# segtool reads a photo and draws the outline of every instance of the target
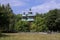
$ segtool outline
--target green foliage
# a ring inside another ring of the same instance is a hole
[[[36,32],[37,25],[35,23],[31,23],[30,28],[31,33],[32,32]]]
[[[15,23],[15,25],[14,29],[17,31],[21,30],[20,26],[21,28],[21,20],[19,20],[19,21]]]
[[[48,27],[46,27],[45,22],[45,14],[36,14],[35,21],[31,23],[30,28],[31,31],[34,32],[38,32],[47,31],[48,29]]]
[[[19,32],[17,31],[24,32],[31,32],[29,31],[34,32],[44,32],[49,30],[52,31],[60,31],[60,10],[59,9],[51,10],[47,13],[43,14],[37,14],[39,13],[36,14],[34,22],[29,22],[20,20],[22,19],[22,15],[21,14],[15,15],[12,10],[9,4],[5,5],[0,5],[0,32],[3,31],[10,32],[8,31],[12,32],[16,31]]]
[[[22,21],[21,26],[21,30],[19,31],[25,32],[29,32],[30,31],[29,28],[29,23],[25,21]]]
[[[46,17],[46,24],[50,31],[57,31],[58,30],[58,28],[60,25],[58,25],[60,22],[58,22],[60,19],[59,18],[60,18],[60,13],[59,13],[59,10],[55,9],[55,10],[52,10],[47,13],[47,17]],[[58,26],[57,25],[58,25]],[[59,29],[60,29],[60,28]]]
[[[15,15],[15,22],[14,29],[15,31],[19,31],[20,30],[21,22],[21,17],[23,17],[19,14],[17,15]]]
[[[14,17],[13,11],[11,9],[9,4],[8,3],[5,7],[5,5],[1,5],[0,8],[0,30],[7,31],[8,30],[9,31],[13,25],[14,24],[12,24],[14,20],[13,19],[13,15]]]
[[[19,14],[15,16],[15,25],[14,29],[18,32],[18,31],[22,32],[26,32],[30,30],[29,29],[28,22],[24,21],[21,20],[22,16],[23,15]]]
[[[35,20],[35,24],[36,22],[37,27],[36,31],[39,32],[43,31],[47,31],[48,28],[46,27],[45,22],[45,17],[44,16],[46,15],[41,14],[37,14]]]
[[[22,16],[23,15],[19,14],[15,16],[15,27],[13,28],[17,31],[24,32],[30,31],[27,29],[29,29],[28,22],[24,21],[21,20]]]

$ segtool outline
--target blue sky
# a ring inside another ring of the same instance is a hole
[[[15,14],[19,14],[23,12],[24,11],[29,11],[27,10],[31,8],[33,12],[45,13],[49,11],[50,10],[55,9],[57,9],[55,8],[60,9],[60,0],[0,0],[1,5],[2,4],[5,4],[5,6],[8,2],[11,6],[11,7],[13,10]]]

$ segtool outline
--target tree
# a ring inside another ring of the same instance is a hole
[[[37,25],[33,22],[32,22],[30,26],[30,32],[36,32]]]
[[[48,28],[45,26],[45,20],[44,22],[45,18],[44,19],[45,15],[43,14],[36,14],[34,22],[30,22],[30,31],[35,32],[46,31],[47,31]]]
[[[38,32],[45,31],[49,30],[48,29],[45,24],[45,15],[43,14],[37,14],[35,18],[35,21],[33,22],[35,22],[37,27],[36,30]]]
[[[20,29],[20,28],[22,21],[21,22],[22,15],[20,14],[16,15],[15,16],[15,22],[14,29],[15,31],[19,31]]]
[[[9,31],[10,30],[12,26],[10,26],[14,24],[12,24],[14,20],[13,19],[14,14],[10,6],[9,5],[9,4],[5,5],[0,6],[0,20],[1,18],[0,22],[0,26],[1,30],[5,31]]]
[[[9,23],[8,23],[8,26],[6,30],[8,32],[10,31],[10,32],[13,31],[13,28],[14,28],[14,22],[15,20],[14,20],[14,16],[16,15],[13,12],[9,4],[6,5],[6,13],[8,17],[8,19],[7,19]],[[8,31],[7,30],[8,30]]]
[[[50,31],[58,31],[56,30],[60,29],[60,25],[59,24],[60,22],[57,22],[60,20],[59,17],[60,19],[60,14],[58,9],[54,9],[56,10],[51,10],[47,13],[46,20],[46,24]]]
[[[15,26],[14,29],[18,32],[29,32],[29,26],[27,21],[23,21],[21,20],[22,16],[23,15],[19,14],[15,16],[16,20],[15,22]]]

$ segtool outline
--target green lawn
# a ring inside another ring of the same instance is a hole
[[[0,40],[60,40],[60,33],[54,34],[46,34],[34,33],[5,33],[8,35],[0,37]]]

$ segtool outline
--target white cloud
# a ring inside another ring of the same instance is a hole
[[[49,10],[56,9],[56,8],[59,9],[60,7],[60,3],[57,3],[56,0],[51,0],[50,2],[46,2],[46,3],[33,7],[32,6],[32,11],[36,12],[45,13],[49,11]]]
[[[8,3],[12,6],[22,6],[26,4],[27,3],[17,0],[0,0],[0,3],[3,4],[7,4]]]

